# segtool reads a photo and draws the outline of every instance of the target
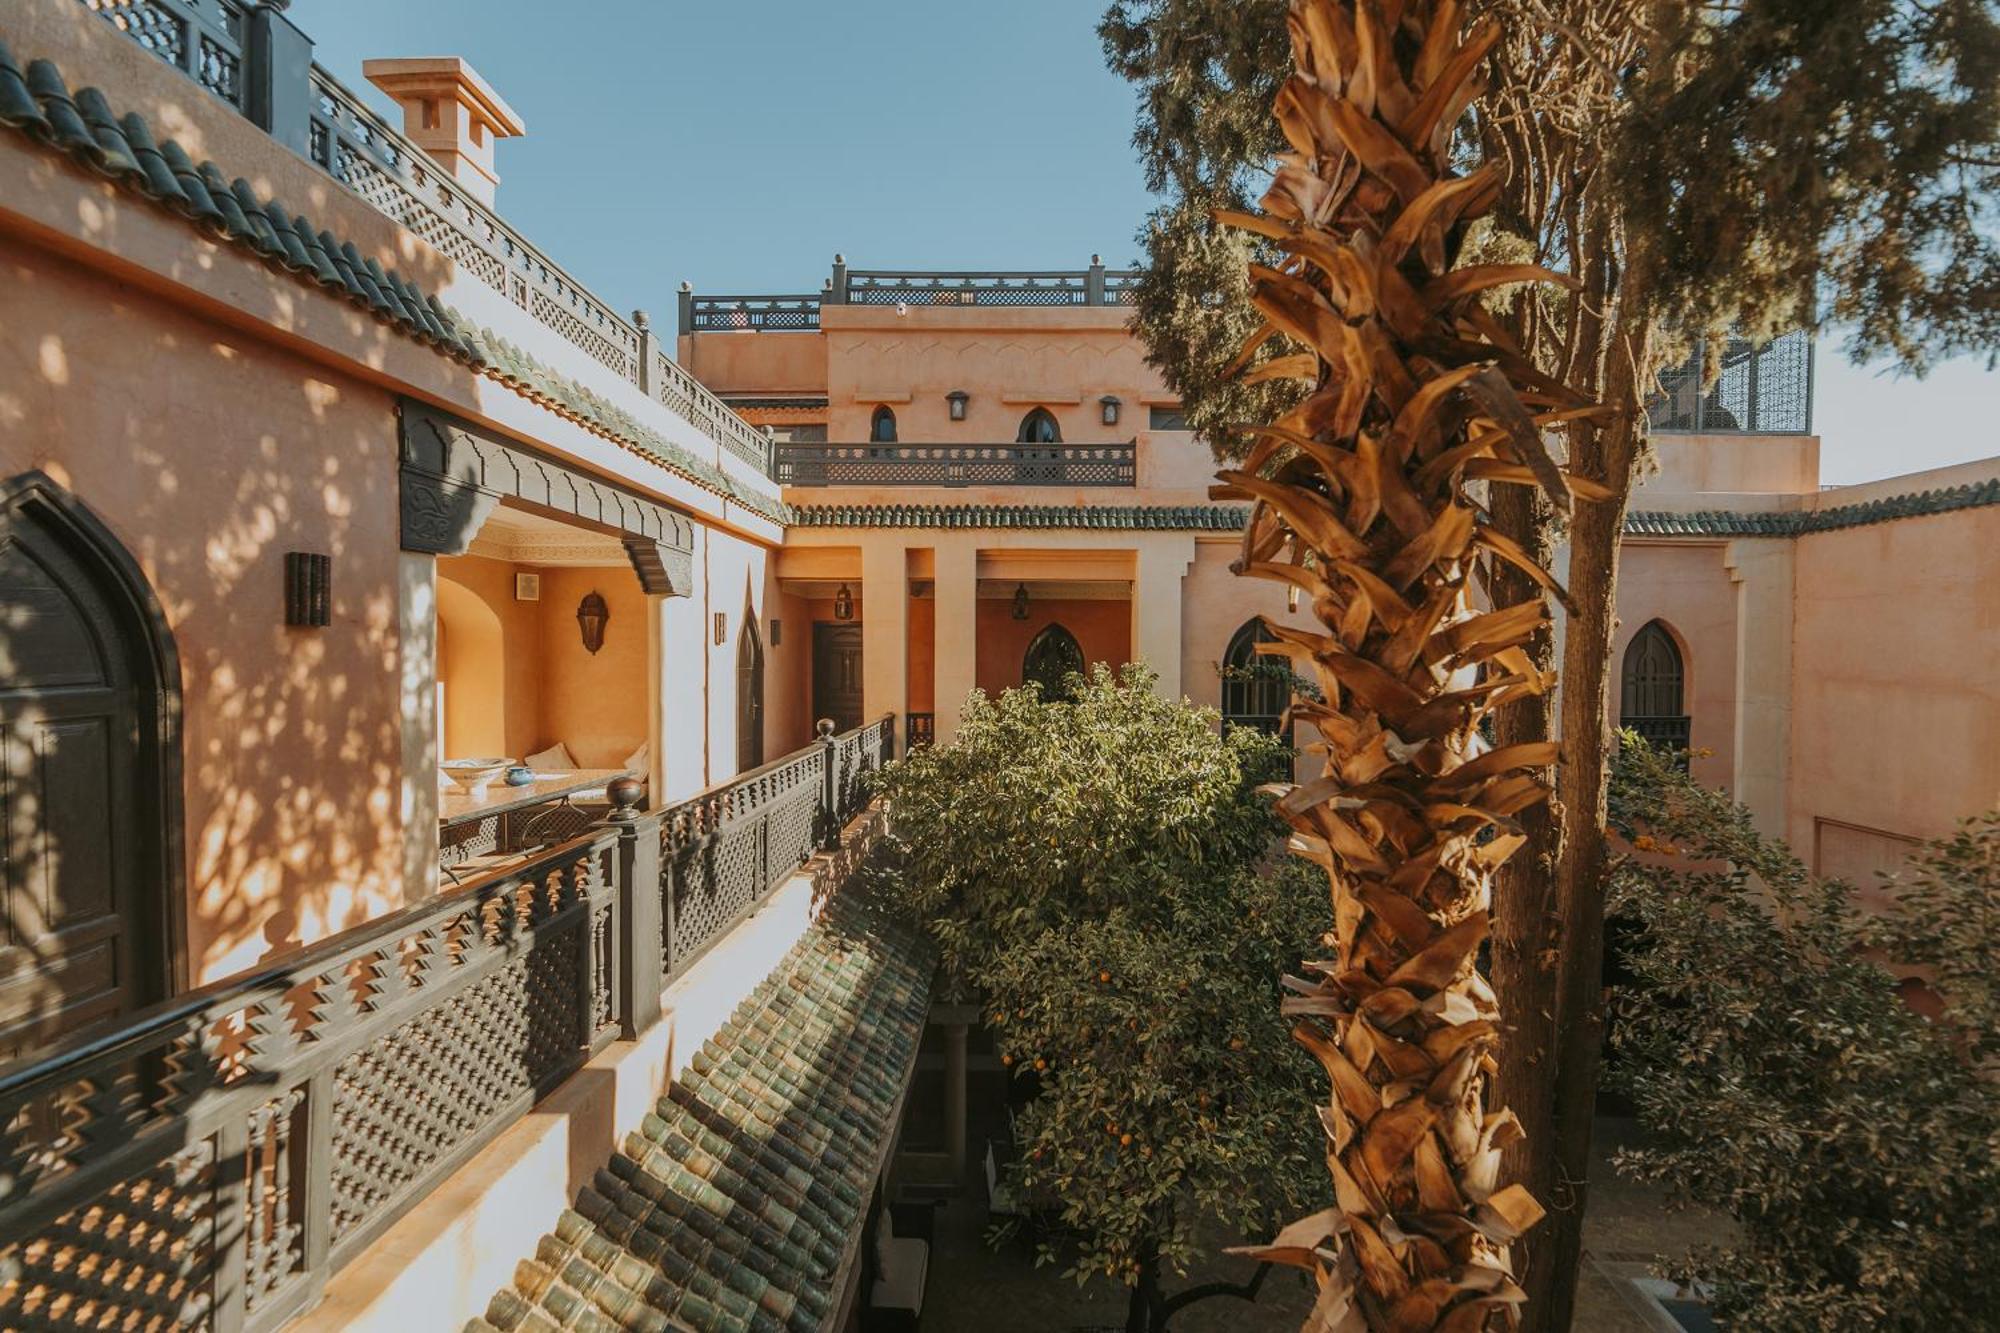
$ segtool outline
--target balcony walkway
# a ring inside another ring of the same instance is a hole
[[[932,956],[915,931],[871,907],[858,884],[839,894],[784,961],[742,1004],[660,1099],[655,1111],[587,1185],[473,1328],[488,1330],[654,1326],[806,1333],[834,1319],[854,1274],[874,1186],[888,1161],[927,1009]]]

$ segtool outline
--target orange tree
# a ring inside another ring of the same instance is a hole
[[[1300,868],[1273,854],[1277,828],[1249,775],[1266,772],[1287,752],[1254,730],[1219,735],[1216,713],[1158,697],[1149,673],[1134,667],[1115,677],[1101,667],[1066,701],[1043,701],[1033,688],[972,698],[952,744],[915,753],[880,776],[898,842],[893,890],[939,941],[944,987],[980,1003],[999,1050],[1029,1100],[1017,1120],[1019,1192],[1042,1204],[1062,1241],[1043,1241],[1041,1259],[1063,1263],[1074,1277],[1127,1283],[1129,1329],[1164,1330],[1183,1308],[1213,1295],[1257,1298],[1262,1280],[1169,1288],[1170,1280],[1203,1252],[1198,1227],[1261,1230],[1302,1205],[1314,1136],[1291,1112],[1311,1092],[1309,1070],[1288,1058],[1286,1027],[1274,1008],[1275,980],[1327,926],[1325,907],[1299,882]]]

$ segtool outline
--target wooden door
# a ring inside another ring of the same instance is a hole
[[[814,623],[812,688],[814,720],[832,719],[837,732],[850,730],[862,725],[863,683],[862,628],[859,622]]]
[[[163,830],[158,821],[163,687],[143,619],[134,615],[123,568],[105,561],[44,492],[0,489],[0,704],[0,1060],[31,1053],[57,1036],[163,999],[169,982]]]
[[[737,647],[737,771],[741,774],[764,764],[764,656],[754,614],[746,611]]]

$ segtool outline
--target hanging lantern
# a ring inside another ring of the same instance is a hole
[[[595,655],[603,645],[605,631],[610,615],[607,604],[599,593],[592,591],[582,599],[576,613],[580,628],[583,645],[590,654]]]
[[[848,584],[843,583],[839,588],[834,598],[833,609],[834,616],[837,621],[851,621],[854,615],[854,604],[852,594]]]
[[[1018,584],[1012,600],[1012,619],[1019,621],[1024,621],[1028,619],[1029,594],[1024,582]]]

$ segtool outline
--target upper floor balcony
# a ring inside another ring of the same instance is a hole
[[[906,308],[1097,307],[1130,305],[1139,271],[1107,268],[1096,254],[1087,269],[1034,271],[941,271],[849,269],[844,256],[837,256],[820,293],[789,295],[705,295],[683,282],[680,292],[678,329],[682,335],[707,332],[818,332],[823,305],[881,306]]]
[[[956,488],[982,486],[1136,486],[1138,469],[1135,442],[1107,444],[855,444],[781,443],[774,446],[774,477],[784,485],[803,487],[859,487],[908,486]]]

